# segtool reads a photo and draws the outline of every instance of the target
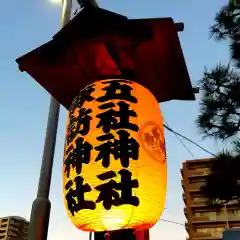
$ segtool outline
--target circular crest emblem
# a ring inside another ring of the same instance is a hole
[[[161,161],[160,162],[165,164],[166,160],[165,141],[163,133],[160,128],[159,125],[153,122],[147,122],[140,127],[140,132],[139,130],[140,136],[140,140],[144,149],[148,154],[150,157],[157,161]]]

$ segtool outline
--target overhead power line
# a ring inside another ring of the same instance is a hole
[[[216,157],[216,155],[212,153],[198,144],[192,140],[181,134],[175,131],[171,128],[165,124],[164,123],[164,127],[171,132],[190,142],[204,151],[213,156]]]
[[[164,219],[160,219],[160,221],[162,221],[170,223],[179,225],[184,226],[186,225],[183,223],[181,223],[169,220]]]
[[[196,157],[195,156],[185,144],[181,139],[176,133],[174,133],[176,137],[180,142],[183,146],[195,160]],[[164,120],[168,128],[169,128],[169,126],[167,122],[165,121],[167,120]]]

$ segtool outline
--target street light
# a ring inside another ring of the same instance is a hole
[[[49,199],[49,195],[51,180],[53,163],[57,132],[59,116],[60,106],[59,102],[55,98],[51,97],[46,134],[45,139],[42,161],[40,176],[39,180],[38,191],[36,199],[33,201],[32,205],[28,237],[29,240],[47,240],[48,229],[50,214],[51,203]],[[52,1],[62,3],[63,6],[61,22],[62,28],[70,21],[71,15],[72,4],[72,0],[50,0]]]

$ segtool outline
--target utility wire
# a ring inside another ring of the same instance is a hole
[[[195,142],[181,134],[175,131],[171,128],[165,124],[164,123],[164,127],[171,132],[190,142],[204,151],[213,156],[216,157],[216,155],[212,153]]]
[[[176,133],[174,133],[176,137],[180,142],[183,146],[195,160],[196,157],[195,156],[185,144],[181,139]],[[169,126],[165,119],[164,120],[166,125],[169,129]]]
[[[174,224],[178,225],[185,226],[185,224],[177,222],[164,219],[160,219],[160,221],[162,221]]]

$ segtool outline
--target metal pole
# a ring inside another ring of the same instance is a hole
[[[57,100],[52,97],[51,98],[47,126],[43,153],[41,170],[40,175],[38,189],[37,198],[33,202],[31,212],[30,222],[28,236],[28,240],[46,240],[47,238],[49,222],[50,215],[51,203],[49,199],[49,195],[51,180],[54,155],[59,117],[60,105]],[[70,20],[71,18],[72,0],[63,0],[63,6],[61,22],[62,27],[66,25]]]

